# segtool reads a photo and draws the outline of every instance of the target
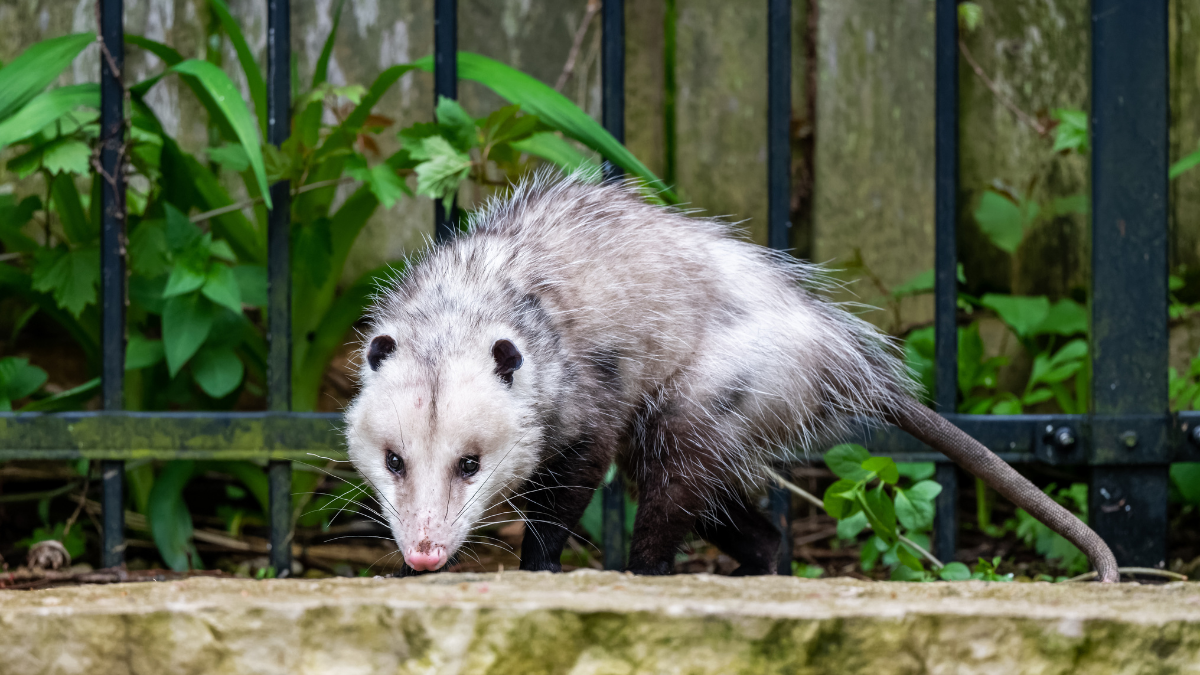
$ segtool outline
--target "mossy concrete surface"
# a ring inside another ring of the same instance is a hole
[[[783,578],[738,579],[703,575],[644,579],[616,573],[582,572],[559,575],[508,572],[483,575],[438,575],[412,579],[358,579],[263,581],[199,578],[184,581],[0,592],[0,673],[440,673],[536,674],[729,673],[955,673],[1038,674],[1181,673],[1200,670],[1200,585],[990,584],[981,582],[914,584]]]

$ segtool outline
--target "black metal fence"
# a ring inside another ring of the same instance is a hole
[[[1168,102],[1167,2],[1122,3],[1117,0],[1092,0],[1092,287],[1091,300],[1092,414],[1085,415],[974,416],[954,414],[957,384],[955,231],[958,211],[958,24],[956,0],[936,0],[936,403],[944,415],[1009,462],[1090,467],[1090,523],[1112,546],[1120,564],[1154,566],[1165,560],[1169,462],[1200,460],[1200,413],[1169,414],[1167,395],[1167,177]],[[268,412],[258,413],[122,413],[125,334],[124,188],[118,155],[125,129],[120,71],[123,66],[122,0],[101,0],[101,163],[107,175],[102,194],[103,412],[52,414],[0,414],[0,459],[66,459],[83,457],[102,460],[103,565],[120,565],[124,557],[123,464],[130,457],[269,459],[271,564],[284,576],[291,568],[291,460],[337,451],[341,446],[337,415],[290,413],[289,185],[272,186],[274,208],[269,217]],[[784,249],[789,242],[791,0],[768,0],[768,126],[769,244]],[[936,477],[944,489],[937,502],[934,544],[942,556],[955,549],[957,472],[945,459],[894,428],[871,432],[870,449],[902,460],[938,461]],[[281,144],[290,132],[289,0],[268,0],[268,143]],[[603,8],[603,123],[619,141],[624,137],[624,1],[605,0]],[[435,91],[440,96],[456,97],[456,0],[435,0]],[[623,488],[619,479],[604,489],[604,561],[607,568],[624,567]],[[791,505],[787,491],[770,491],[774,519],[786,533]],[[456,216],[435,207],[439,238],[453,231]],[[789,538],[785,536],[784,560],[790,560]]]

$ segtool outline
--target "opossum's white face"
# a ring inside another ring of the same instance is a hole
[[[521,374],[522,358],[519,349],[508,339],[487,340],[453,357],[444,358],[436,367],[421,363],[417,356],[385,334],[369,342],[364,357],[372,370],[364,370],[363,387],[347,413],[349,456],[360,474],[376,489],[380,502],[378,516],[386,519],[408,566],[419,571],[439,570],[470,537],[471,530],[482,523],[516,519],[505,499],[527,479],[536,464],[536,451],[522,423],[528,414],[523,403],[523,376],[531,371],[529,363]]]

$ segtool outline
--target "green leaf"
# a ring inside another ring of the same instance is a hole
[[[168,251],[163,220],[144,220],[133,229],[129,244],[130,267],[136,274],[151,278],[170,272],[171,265],[167,258]]]
[[[1073,300],[1064,298],[1059,300],[1051,306],[1043,321],[1031,333],[1035,335],[1048,334],[1067,336],[1088,333],[1088,316],[1086,308]]]
[[[1189,154],[1170,166],[1169,171],[1169,179],[1174,179],[1191,169],[1200,164],[1200,149]]]
[[[209,0],[209,4],[221,23],[236,52],[239,62],[246,77],[251,98],[257,114],[261,133],[265,136],[267,128],[267,91],[262,73],[250,49],[238,23],[234,18],[223,0]]]
[[[323,46],[315,67],[311,86],[315,88],[326,82],[329,62],[331,58],[333,50],[345,0],[339,0],[332,17],[332,26]]]
[[[180,63],[172,67],[173,71],[194,77],[211,96],[217,108],[236,135],[247,156],[263,200],[268,210],[272,207],[263,159],[254,120],[236,87],[225,73],[217,66],[206,61],[192,59]]]
[[[919,531],[927,529],[932,525],[934,513],[934,504],[930,501],[912,499],[908,491],[897,488],[895,492],[895,514],[901,524],[909,531]]]
[[[868,522],[865,513],[860,510],[848,517],[838,520],[837,527],[837,536],[841,539],[849,540],[854,538],[859,534],[868,526]]]
[[[896,529],[896,515],[892,501],[883,490],[883,486],[881,484],[877,489],[863,491],[858,494],[859,498],[867,517],[869,523],[876,534],[888,541],[895,541],[897,536]]]
[[[232,269],[237,280],[242,303],[256,307],[265,307],[268,302],[267,290],[268,286],[266,267],[255,265],[240,265]]]
[[[41,368],[31,365],[27,359],[15,357],[2,357],[0,361],[0,412],[8,412],[12,410],[12,402],[26,397],[37,391],[48,379],[47,373]]]
[[[966,565],[960,562],[950,562],[938,571],[940,578],[946,581],[964,581],[971,579],[971,571]]]
[[[1172,483],[1186,502],[1193,505],[1200,505],[1200,463],[1175,463],[1170,466],[1169,474]]]
[[[78,386],[26,404],[19,412],[57,412],[69,410],[78,410],[99,391],[101,382],[100,378],[96,377]]]
[[[968,33],[972,32],[981,24],[983,17],[983,10],[977,3],[971,2],[963,2],[958,5],[958,20],[963,29]]]
[[[178,372],[197,351],[207,338],[212,327],[214,316],[214,305],[198,293],[171,297],[165,301],[162,318],[163,336],[169,373],[173,379]]]
[[[44,254],[38,256],[32,275],[32,286],[34,290],[51,293],[59,307],[67,311],[78,318],[86,306],[95,303],[97,299],[97,287],[100,279],[99,248],[92,246],[67,251],[61,250],[45,250]]]
[[[930,480],[922,480],[906,490],[906,495],[910,500],[914,501],[932,502],[942,491],[942,486],[937,482]]]
[[[839,480],[826,489],[823,500],[825,510],[830,516],[839,519],[853,514],[853,494],[857,487],[857,482],[848,480]]]
[[[149,497],[147,514],[154,541],[164,562],[174,571],[186,571],[191,567],[190,563],[199,561],[192,543],[193,526],[189,511],[183,499],[183,491],[193,474],[194,461],[169,461],[155,479]]]
[[[15,114],[0,122],[0,148],[29,137],[41,131],[64,115],[80,107],[99,109],[99,84],[82,84],[56,88],[38,95]]]
[[[84,48],[95,41],[96,34],[88,32],[43,40],[33,44],[0,71],[0,120],[5,120],[22,108],[54,81],[65,70]]]
[[[241,382],[244,374],[244,366],[234,351],[228,348],[216,349],[205,347],[196,354],[191,363],[192,374],[197,383],[205,393],[214,398],[223,398],[235,390]]]
[[[565,171],[572,172],[582,169],[594,170],[599,168],[599,164],[556,133],[547,131],[532,134],[522,139],[509,142],[510,147],[517,151],[542,158],[556,165]]]
[[[532,77],[497,61],[478,54],[460,51],[458,55],[458,74],[460,78],[481,83],[511,103],[519,104],[523,110],[538,117],[542,122],[597,152],[633,176],[645,182],[651,193],[667,203],[678,203],[678,198],[666,185],[596,121],[563,95]],[[431,56],[420,59],[413,65],[427,72],[432,72],[434,64]]]
[[[456,100],[440,95],[436,108],[435,115],[439,128],[449,133],[448,139],[452,142],[455,148],[464,152],[477,145],[476,124]]]
[[[210,161],[219,165],[224,169],[238,173],[244,171],[250,167],[250,161],[242,145],[226,144],[219,147],[205,149],[205,151]]]
[[[1025,218],[1021,208],[1008,198],[994,191],[986,190],[982,195],[974,216],[981,229],[997,247],[1009,253],[1015,253],[1024,236]]]
[[[932,462],[902,462],[897,464],[897,469],[900,475],[914,481],[922,481],[935,475],[936,465]]]
[[[293,259],[298,273],[305,276],[316,286],[322,285],[329,276],[331,269],[331,260],[332,238],[330,224],[330,219],[321,216],[308,225],[296,224],[293,228],[292,238],[293,244]]]
[[[87,144],[82,141],[69,138],[60,138],[48,145],[42,153],[42,166],[53,175],[63,174],[64,173],[78,175],[86,174],[90,168],[91,151]]]
[[[1054,128],[1055,143],[1054,141],[1053,152],[1073,150],[1085,155],[1088,151],[1088,114],[1081,110],[1069,109],[1055,109],[1051,116],[1060,123]]]
[[[63,173],[54,178],[51,186],[52,202],[55,209],[60,217],[67,240],[74,246],[86,244],[98,239],[99,231],[98,223],[92,223],[85,214],[79,194],[72,177]]]
[[[126,371],[138,370],[154,365],[163,360],[165,353],[162,340],[149,340],[139,333],[133,330],[129,335],[126,347],[125,366]]]
[[[1024,338],[1033,335],[1035,330],[1044,322],[1050,311],[1050,302],[1045,296],[1035,296],[1031,297],[994,294],[985,294],[981,299],[982,305],[996,312],[1003,322],[1007,324],[1019,337]]]
[[[206,273],[203,267],[186,260],[180,260],[172,269],[162,296],[168,298],[188,293],[202,287],[206,280]]]
[[[360,155],[353,155],[346,162],[346,173],[352,177],[367,184],[373,193],[385,209],[391,209],[398,200],[407,194],[412,195],[404,179],[400,176],[386,163],[381,163],[369,168],[365,159]]]
[[[237,263],[237,257],[229,244],[223,240],[217,240],[210,243],[208,249],[210,255],[221,260],[232,263]]]
[[[862,468],[862,463],[871,458],[870,453],[860,445],[852,444],[842,444],[834,447],[825,453],[823,459],[827,466],[833,473],[841,478],[854,482],[865,480],[869,476],[869,472]]]
[[[874,472],[882,482],[893,485],[897,483],[899,479],[899,474],[895,463],[891,458],[885,457],[873,457],[864,461],[861,465],[864,470]]]
[[[1024,395],[1021,399],[1024,406],[1031,406],[1049,400],[1054,397],[1051,390],[1043,388],[1038,388],[1033,390],[1028,394]],[[1053,380],[1057,382],[1062,380]],[[1065,377],[1061,379],[1067,379]]]
[[[435,199],[442,199],[448,207],[454,196],[460,183],[467,178],[471,167],[471,160],[470,156],[454,147],[442,136],[431,136],[422,140],[421,144],[409,149],[410,154],[414,159],[423,160],[415,169],[418,177],[417,192]]]
[[[925,570],[918,556],[905,544],[902,543],[896,547],[896,553],[899,560],[902,565],[907,568],[919,572]]]
[[[236,313],[242,313],[242,303],[240,287],[234,271],[226,265],[214,263],[209,268],[202,290],[203,295],[215,303],[228,308]]]

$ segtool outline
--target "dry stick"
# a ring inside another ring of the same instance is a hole
[[[1158,576],[1167,578],[1178,581],[1185,581],[1189,578],[1185,575],[1174,572],[1152,568],[1140,567],[1118,567],[1117,571],[1124,574],[1138,574],[1150,576]],[[1057,583],[1064,583],[1089,580],[1099,575],[1096,571],[1092,571],[1062,581]]]
[[[191,216],[189,220],[193,223],[198,223],[228,213],[250,207],[263,202],[263,197],[260,196]],[[295,189],[291,192],[292,196],[318,189],[356,181],[358,179],[351,177],[342,177],[342,178],[320,181]]]
[[[574,71],[577,59],[587,32],[591,24],[601,8],[600,0],[589,0],[586,8],[586,12],[574,36],[572,45],[562,71],[554,87],[555,91],[560,91],[572,75]]]
[[[1009,110],[1022,122],[1029,126],[1040,135],[1045,136],[1049,130],[1030,115],[1019,108],[999,90],[997,86],[985,73],[981,67],[974,59],[963,41],[959,40],[959,48],[965,59],[984,84],[996,97]]]
[[[776,482],[815,505],[824,509],[823,501],[796,485],[785,479],[780,474],[765,466],[764,471]],[[917,551],[937,569],[942,569],[945,565],[931,553],[907,537],[897,534],[899,540]]]
[[[87,495],[90,484],[90,467],[86,476],[77,507],[66,523],[63,532],[63,538],[65,539],[87,502]]]

